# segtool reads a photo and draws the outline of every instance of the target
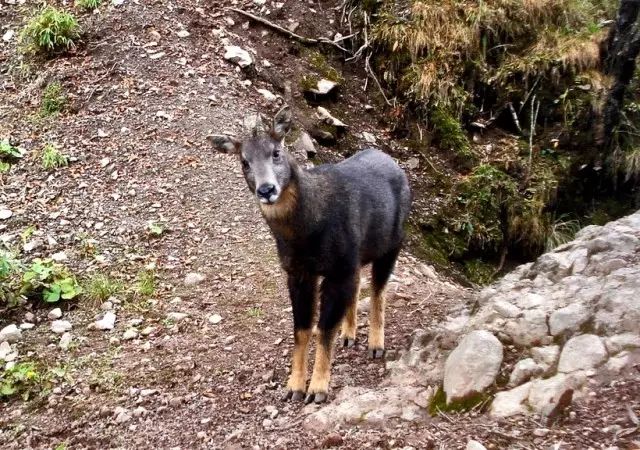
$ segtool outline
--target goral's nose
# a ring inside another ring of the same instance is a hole
[[[267,200],[269,200],[272,195],[276,194],[276,189],[275,185],[269,183],[265,183],[258,187],[257,192],[258,197],[263,198]]]

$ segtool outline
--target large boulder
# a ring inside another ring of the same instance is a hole
[[[562,351],[558,365],[558,372],[565,373],[573,372],[579,370],[589,370],[597,367],[606,361],[608,355],[602,339],[595,335],[589,334],[574,337],[567,342]]]
[[[474,394],[481,393],[493,384],[499,372],[503,357],[503,347],[499,340],[491,333],[485,330],[476,330],[465,336],[451,353],[446,361],[443,385],[448,404],[452,401],[466,398]]]

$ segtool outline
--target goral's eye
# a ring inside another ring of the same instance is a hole
[[[242,166],[243,170],[248,170],[250,165],[249,166],[249,162],[247,160],[243,158],[241,161]]]
[[[276,159],[280,158],[281,154],[280,150],[274,150],[272,156],[273,154],[273,158]]]

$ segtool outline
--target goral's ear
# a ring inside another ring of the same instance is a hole
[[[291,128],[292,122],[292,114],[291,110],[289,106],[285,106],[278,111],[274,118],[271,133],[273,138],[277,140],[282,140]]]
[[[224,135],[209,135],[206,139],[211,143],[213,147],[222,152],[227,153],[239,153],[241,146],[241,141],[236,138],[232,136]]]

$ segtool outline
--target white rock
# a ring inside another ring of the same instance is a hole
[[[614,354],[618,353],[623,350],[628,349],[640,348],[640,335],[632,333],[624,333],[605,338],[605,343],[607,350],[610,354]]]
[[[339,86],[338,83],[325,79],[320,79],[317,83],[316,87],[308,90],[317,95],[326,95],[330,93]]]
[[[107,311],[102,318],[96,321],[95,324],[96,329],[101,330],[111,330],[115,327],[116,315],[111,311]]]
[[[209,315],[208,321],[213,324],[217,324],[219,323],[224,319],[218,314],[214,314],[210,316]]]
[[[15,32],[13,30],[9,29],[3,34],[2,38],[4,42],[10,42],[13,37]]]
[[[250,54],[245,50],[237,46],[225,46],[225,50],[224,59],[232,62],[236,64],[242,68],[245,68],[253,64],[253,60]]]
[[[577,373],[568,375],[564,374],[558,374],[550,378],[542,380],[536,380],[532,383],[528,399],[529,405],[537,412],[543,415],[547,416],[554,412],[567,406],[572,402],[574,391],[585,383],[586,377],[581,374]]]
[[[65,320],[54,320],[51,324],[51,331],[57,334],[62,334],[71,330],[72,329],[72,325],[69,321]]]
[[[130,328],[123,333],[123,335],[122,339],[125,340],[130,340],[134,339],[138,337],[138,332],[136,329]]]
[[[531,358],[527,358],[516,363],[510,376],[509,385],[510,387],[518,386],[536,376],[540,375],[544,372],[544,368],[537,363]]]
[[[446,394],[448,403],[453,400],[465,398],[475,393],[481,393],[494,382],[499,372],[503,357],[503,347],[499,340],[491,333],[485,330],[476,330],[466,335],[448,357],[445,364],[444,383],[444,390]]]
[[[469,440],[466,447],[466,450],[487,450],[486,447],[479,442],[474,440]]]
[[[29,330],[34,328],[35,326],[35,324],[27,322],[23,322],[25,323],[21,323],[19,327],[22,330]]]
[[[346,124],[340,120],[336,118],[324,107],[318,106],[317,109],[319,119],[328,124],[334,126],[338,128],[349,128]]]
[[[371,133],[367,132],[362,132],[361,135],[365,142],[369,143],[370,144],[375,144],[377,140],[375,136]]]
[[[0,220],[4,220],[9,219],[13,215],[12,211],[5,207],[1,206],[0,207]]]
[[[171,312],[167,314],[167,319],[172,321],[177,322],[181,321],[188,317],[188,314],[184,313],[176,312]]]
[[[66,332],[62,334],[62,335],[59,342],[59,347],[64,350],[68,350],[69,347],[72,341],[72,335],[68,332]]]
[[[608,355],[605,347],[602,341],[598,336],[590,334],[586,334],[571,338],[565,345],[561,353],[558,365],[558,372],[567,373],[579,370],[589,370],[597,367],[606,361]]]
[[[0,343],[0,360],[5,360],[6,362],[6,358],[12,351],[11,345],[7,341],[3,341],[1,342]]]
[[[556,345],[549,345],[551,346],[535,347],[531,349],[531,354],[535,362],[547,367],[555,366],[558,360],[560,353],[560,347]]]
[[[56,320],[61,318],[63,314],[60,308],[55,308],[48,313],[47,317],[51,320]]]
[[[186,30],[181,30],[176,33],[178,37],[183,38],[189,37],[190,35],[190,33]]]
[[[587,322],[591,315],[589,310],[582,303],[572,303],[569,306],[559,309],[552,313],[549,319],[549,326],[551,334],[555,336],[568,332],[573,332],[578,331],[580,327],[583,323]]]
[[[257,89],[257,93],[258,91],[267,101],[271,102],[276,101],[278,97],[267,89]]]
[[[62,252],[53,253],[55,254],[51,255],[51,259],[52,259],[57,262],[61,262],[67,260],[68,258],[65,252],[61,251]]]
[[[490,414],[494,417],[507,417],[520,414],[528,414],[528,409],[525,403],[529,395],[532,384],[532,382],[529,382],[510,390],[498,392],[495,396],[493,402],[491,403]]]
[[[186,275],[184,280],[184,284],[187,286],[194,286],[201,283],[201,282],[205,280],[205,276],[201,274],[195,272],[191,272]]]
[[[630,364],[631,360],[630,354],[626,350],[611,358],[607,362],[605,366],[606,370],[615,374],[619,374],[621,372]]]

